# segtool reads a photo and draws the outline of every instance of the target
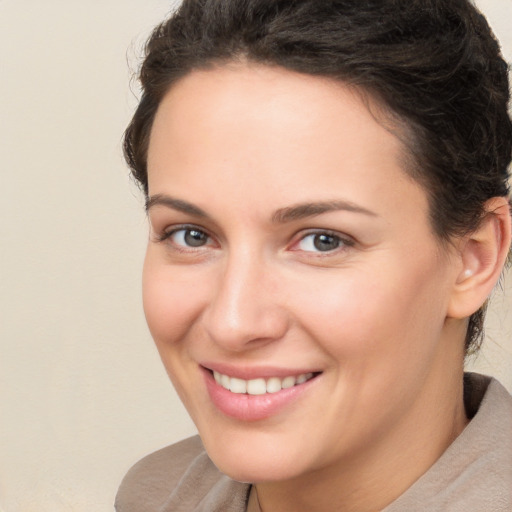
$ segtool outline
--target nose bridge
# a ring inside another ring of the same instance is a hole
[[[222,270],[219,274],[205,317],[206,329],[214,342],[230,350],[244,350],[248,344],[265,343],[281,337],[286,329],[286,314],[278,303],[278,297],[273,288],[269,265],[261,255],[253,249],[247,248],[244,250],[230,251],[226,256]]]

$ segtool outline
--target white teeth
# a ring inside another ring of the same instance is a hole
[[[219,385],[232,392],[238,394],[261,395],[268,393],[275,393],[280,391],[303,383],[309,380],[313,377],[313,373],[307,373],[301,374],[296,377],[292,376],[288,376],[284,378],[272,377],[266,380],[262,378],[247,380],[237,378],[222,374],[214,370],[213,375],[215,380]]]
[[[283,389],[286,389],[292,387],[296,384],[296,378],[292,376],[288,376],[283,379],[281,385]]]
[[[226,375],[221,374],[221,385],[227,389],[231,388],[230,387],[230,377]]]
[[[269,379],[268,379],[266,383],[266,392],[269,393],[274,393],[280,391],[282,388],[281,379],[277,378],[278,377],[274,377]]]
[[[231,376],[230,381],[229,390],[234,393],[242,394],[247,392],[247,381],[240,379],[232,377]]]
[[[254,379],[247,381],[247,393],[251,395],[262,395],[266,393],[266,384],[265,379],[261,378],[257,378],[259,379]]]
[[[296,380],[296,384],[301,384],[312,378],[313,374],[312,373],[308,373],[306,374],[302,374],[298,376]]]

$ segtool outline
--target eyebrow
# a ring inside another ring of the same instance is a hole
[[[375,217],[376,213],[347,201],[339,200],[334,201],[314,202],[308,202],[278,209],[272,216],[271,221],[277,224],[290,222],[335,211],[347,211]],[[166,195],[162,194],[157,194],[147,198],[145,207],[147,211],[156,206],[164,206],[180,212],[202,218],[211,218],[205,211],[189,202]]]
[[[148,198],[147,197],[145,207],[147,213],[153,206],[165,206],[184,213],[204,218],[208,218],[209,216],[204,210],[188,202],[165,195],[161,194],[157,194]]]
[[[378,215],[376,213],[347,201],[337,200],[334,201],[303,203],[288,207],[282,208],[278,210],[272,215],[272,223],[284,223],[298,220],[309,217],[318,215],[329,212],[342,210],[362,214],[374,217]]]

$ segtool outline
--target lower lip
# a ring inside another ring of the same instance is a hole
[[[273,393],[268,393],[261,395],[254,395],[233,393],[216,383],[211,372],[205,368],[203,372],[205,379],[206,385],[210,398],[215,406],[223,413],[228,416],[246,422],[262,420],[266,419],[277,414],[284,408],[290,405],[308,390],[317,378],[315,377],[301,384]]]

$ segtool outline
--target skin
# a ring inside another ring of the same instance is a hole
[[[224,472],[237,480],[255,482],[261,510],[301,512],[321,510],[378,511],[394,500],[434,463],[467,423],[462,400],[463,345],[466,326],[465,310],[455,317],[450,312],[459,289],[465,261],[456,244],[441,247],[429,223],[427,197],[423,188],[406,175],[402,167],[404,149],[397,138],[376,121],[359,95],[342,84],[281,69],[239,64],[192,72],[171,88],[159,107],[151,134],[148,157],[150,234],[144,269],[144,306],[147,320],[165,367],[199,431],[211,459]],[[251,422],[228,417],[215,407],[207,393],[201,366],[207,361],[243,368],[302,368],[321,372],[299,398],[269,418]],[[334,210],[292,218],[284,214],[300,203],[338,203]],[[313,244],[317,232],[333,235],[340,246],[321,252]],[[190,247],[184,237],[183,224],[205,233],[204,245]],[[250,506],[257,508],[254,492]]]

